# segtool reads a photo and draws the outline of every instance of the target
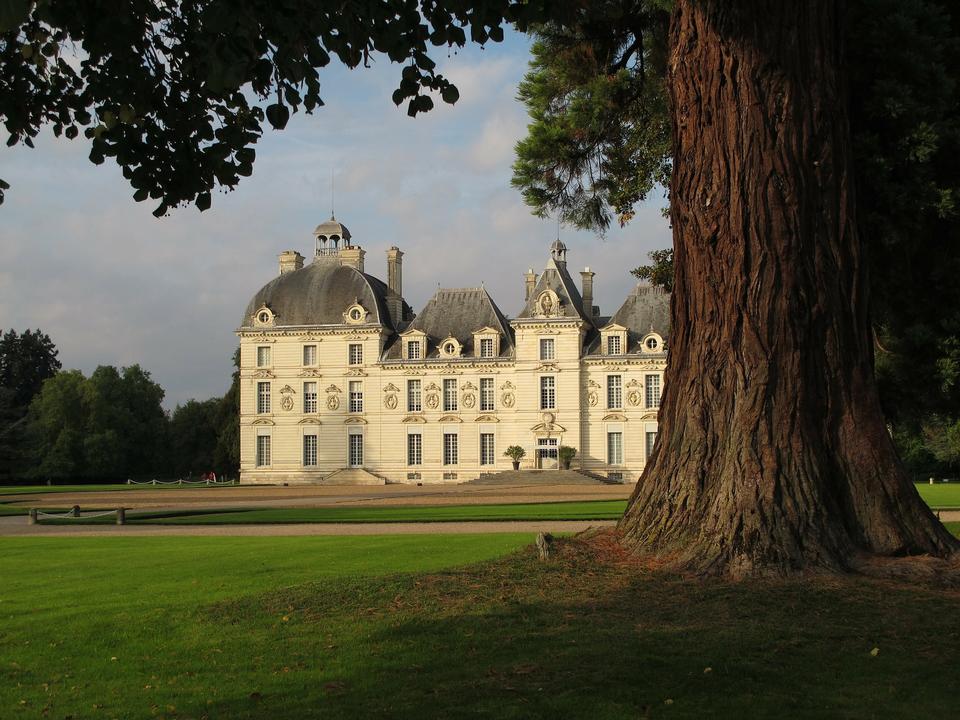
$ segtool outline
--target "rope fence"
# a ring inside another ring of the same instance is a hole
[[[147,485],[151,486],[176,485],[181,486],[185,485],[190,486],[230,486],[238,484],[238,481],[229,479],[227,480],[186,480],[182,479],[171,480],[167,481],[154,479],[142,481],[136,481],[132,479],[127,479],[127,485]]]

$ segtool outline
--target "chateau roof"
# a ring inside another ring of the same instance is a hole
[[[352,267],[332,262],[315,262],[299,270],[283,273],[269,282],[255,294],[248,305],[240,327],[253,327],[253,316],[260,307],[266,305],[274,313],[276,326],[307,326],[344,324],[343,312],[357,301],[368,311],[367,322],[393,328],[385,302],[388,289],[383,282]]]
[[[639,351],[642,338],[651,332],[659,334],[667,342],[670,332],[670,294],[661,288],[640,282],[633,290],[613,316],[601,324],[601,328],[607,325],[619,325],[628,329],[626,353]],[[600,350],[599,336],[589,347],[588,354],[597,354]]]
[[[500,357],[513,356],[513,339],[506,319],[486,290],[482,288],[438,289],[411,324],[406,327],[404,331],[419,330],[427,335],[427,347],[426,358],[438,357],[437,347],[441,341],[452,336],[460,342],[463,356],[472,356],[474,352],[473,333],[486,327],[494,328],[501,334]],[[401,343],[395,343],[388,351],[385,359],[401,359]]]

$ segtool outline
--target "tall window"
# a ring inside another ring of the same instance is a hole
[[[480,465],[495,465],[495,437],[493,433],[480,433]]]
[[[313,366],[317,364],[317,345],[303,345],[303,366]]]
[[[494,378],[480,378],[480,411],[492,411],[495,409],[494,404]]]
[[[660,396],[661,392],[660,383],[660,375],[645,375],[645,399],[647,408],[658,408],[660,405]]]
[[[262,467],[269,466],[271,463],[271,437],[267,435],[257,436],[256,453],[256,467]]]
[[[648,462],[653,452],[653,449],[656,441],[657,435],[657,431],[648,431],[645,438],[646,440],[646,458]]]
[[[623,453],[622,432],[608,432],[607,437],[607,444],[608,456],[607,460],[609,465],[621,465],[623,462]]]
[[[443,407],[444,411],[457,411],[458,407],[457,398],[457,379],[445,379],[443,382]]]
[[[271,358],[271,348],[267,346],[265,347],[257,347],[257,366],[262,367],[269,366]]]
[[[422,434],[409,434],[407,444],[407,464],[413,466],[417,466],[422,464]]]
[[[607,405],[608,409],[622,409],[622,376],[618,375],[607,375]]]
[[[540,407],[542,410],[555,409],[556,403],[555,376],[542,376],[540,379]]]
[[[494,355],[494,342],[492,338],[482,338],[480,341],[480,358],[492,358]]]
[[[607,355],[620,355],[622,351],[621,348],[621,335],[611,335],[607,337]]]
[[[363,390],[361,381],[351,381],[349,384],[349,412],[363,412]]]
[[[363,362],[363,346],[359,343],[349,343],[348,360],[350,365],[361,365]]]
[[[306,467],[312,467],[317,465],[317,435],[303,435],[303,465]]]
[[[422,412],[421,379],[411,379],[407,381],[407,400],[408,412]]]
[[[540,360],[553,360],[555,357],[555,340],[552,338],[540,338]]]
[[[421,340],[411,340],[407,342],[407,359],[412,360],[418,360],[422,358],[421,347]]]
[[[454,465],[458,464],[458,434],[454,433],[444,433],[443,438],[443,465]]]
[[[349,435],[349,465],[352,467],[361,467],[363,464],[363,435],[358,433]]]
[[[271,411],[271,382],[257,382],[257,411],[259,414],[268,413]]]
[[[304,382],[303,387],[303,413],[317,413],[317,401],[318,397],[317,382]]]

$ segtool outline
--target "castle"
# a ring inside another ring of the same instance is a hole
[[[669,295],[657,288],[639,284],[612,316],[604,317],[593,303],[594,272],[582,270],[579,290],[568,272],[565,244],[554,241],[543,273],[525,273],[525,305],[516,317],[507,318],[484,288],[439,289],[416,315],[402,295],[402,252],[394,246],[387,251],[387,283],[365,272],[365,250],[353,243],[349,230],[333,218],[315,228],[315,253],[309,265],[298,251],[285,251],[279,255],[279,275],[254,294],[240,325],[240,425],[242,483],[425,483],[462,482],[513,468],[505,449],[516,444],[526,450],[521,468],[556,468],[561,445],[578,450],[570,467],[616,480],[635,483],[654,445],[669,330]]]

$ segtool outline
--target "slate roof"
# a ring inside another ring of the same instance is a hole
[[[474,357],[473,332],[488,326],[500,331],[500,358],[514,355],[514,345],[508,321],[484,288],[461,288],[456,289],[438,289],[416,317],[403,331],[420,330],[427,336],[427,348],[425,359],[438,358],[438,344],[448,337],[455,337],[462,346],[461,357]],[[401,360],[401,343],[396,342],[386,351],[384,360]]]
[[[640,340],[650,332],[657,332],[667,344],[670,332],[670,294],[660,288],[641,282],[634,289],[614,315],[607,321],[600,324],[600,328],[610,324],[617,324],[628,328],[626,353],[640,351]],[[587,354],[600,354],[600,340],[599,336],[589,344]]]
[[[316,261],[299,270],[283,273],[269,282],[255,294],[248,305],[240,327],[253,327],[253,314],[264,304],[276,315],[276,326],[306,326],[344,324],[343,312],[354,302],[359,302],[369,313],[366,321],[394,329],[385,303],[388,287],[380,280],[350,267],[333,262]],[[409,308],[405,305],[404,315],[408,316]]]

